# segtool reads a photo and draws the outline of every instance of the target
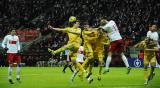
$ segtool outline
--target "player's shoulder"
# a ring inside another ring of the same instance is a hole
[[[108,24],[111,25],[113,25],[117,23],[113,20],[110,20]]]
[[[158,32],[156,30],[154,33],[155,36],[159,37]]]
[[[151,31],[146,32],[149,33],[151,33]]]
[[[109,27],[110,27],[116,23],[112,20],[111,20],[104,26]]]
[[[8,38],[12,36],[8,34],[8,35],[5,36],[5,38]]]
[[[158,35],[158,32],[157,31],[153,32]]]
[[[115,23],[115,21],[113,20],[111,20],[108,22]]]
[[[158,35],[158,32],[156,31],[153,32],[149,31],[148,30],[147,34],[151,34]]]
[[[16,38],[20,38],[16,35],[15,36]]]
[[[92,28],[94,32],[95,30],[96,32],[100,29],[98,28]]]

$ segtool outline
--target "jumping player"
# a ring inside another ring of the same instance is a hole
[[[103,32],[102,29],[97,29],[98,33],[98,39],[97,37],[96,41],[93,46],[94,47],[93,50],[94,54],[94,58],[98,59],[99,64],[97,65],[99,65],[99,69],[98,80],[100,81],[101,80],[102,72],[103,63],[104,49],[104,45],[107,45],[107,47],[110,43],[110,41],[108,37],[107,38],[107,33]]]
[[[55,51],[50,49],[49,47],[48,51],[50,52],[54,55],[57,53],[59,53],[65,50],[69,50],[70,52],[71,60],[73,64],[75,67],[75,69],[79,69],[81,73],[81,75],[83,75],[84,70],[81,64],[77,62],[76,61],[77,56],[77,52],[79,48],[82,41],[80,36],[81,34],[81,29],[79,27],[79,23],[76,19],[76,17],[72,16],[69,18],[69,22],[71,25],[71,27],[68,27],[63,29],[57,28],[53,28],[53,27],[49,25],[49,28],[53,30],[64,32],[68,34],[69,40],[67,44],[68,45],[65,45],[62,47],[56,50]],[[82,77],[84,76],[80,76]]]
[[[124,44],[123,40],[119,32],[118,28],[116,24],[113,20],[108,21],[104,19],[102,19],[100,23],[101,25],[100,29],[101,27],[105,33],[106,31],[111,42],[109,48],[108,56],[106,62],[106,71],[105,69],[104,74],[108,72],[109,72],[109,65],[111,61],[111,57],[113,53],[117,53],[120,54],[122,59],[125,64],[125,65],[127,68],[127,74],[129,74],[131,69],[129,66],[128,61],[126,57],[123,52],[123,48]]]

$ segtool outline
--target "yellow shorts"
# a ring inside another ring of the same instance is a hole
[[[103,61],[103,55],[104,49],[102,47],[101,49],[99,48],[100,49],[95,49],[94,52],[94,58],[96,58],[100,61]]]
[[[155,52],[144,52],[144,64],[155,63],[156,63],[156,56]]]

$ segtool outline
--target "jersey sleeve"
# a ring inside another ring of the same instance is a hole
[[[65,28],[61,31],[66,33],[68,33],[66,32],[70,29],[68,28],[69,27]]]
[[[110,29],[109,25],[107,24],[101,27],[104,31],[108,31],[108,29]]]
[[[17,43],[16,43],[18,50],[20,50],[20,46],[19,37],[17,35]]]
[[[147,33],[147,37],[149,37],[151,32],[152,31],[148,31]]]
[[[159,37],[157,31],[155,34],[154,40],[157,41],[158,41]]]
[[[5,48],[7,43],[7,36],[5,36],[3,41],[2,42],[2,47]]]

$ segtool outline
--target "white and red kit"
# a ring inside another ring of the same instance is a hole
[[[82,64],[84,61],[84,50],[83,46],[80,46],[79,50],[78,48],[78,54],[76,60],[76,62],[78,62]]]
[[[157,48],[159,48],[160,47],[158,42],[159,38],[158,34],[155,30],[155,32],[148,31],[147,33],[147,37],[153,40],[157,41]]]
[[[2,46],[3,48],[7,48],[8,49],[7,52],[7,58],[9,63],[13,63],[14,61],[18,63],[20,63],[21,59],[19,55],[17,55],[17,54],[20,49],[20,45],[18,36],[14,35],[8,35],[6,36],[5,36],[3,41],[2,42]]]
[[[109,51],[114,52],[118,52],[119,53],[123,52],[124,41],[123,40],[119,32],[118,28],[116,24],[112,19],[111,21],[110,21],[105,25],[101,28],[108,33],[108,36],[111,41],[110,48],[109,46]]]

